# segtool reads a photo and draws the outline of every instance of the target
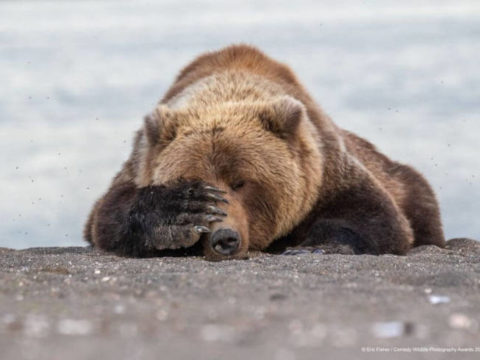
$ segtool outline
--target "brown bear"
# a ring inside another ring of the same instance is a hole
[[[247,45],[236,45],[200,56],[180,72],[173,85],[152,113],[145,117],[143,127],[136,134],[132,153],[104,196],[96,202],[85,227],[85,237],[90,243],[99,248],[130,256],[147,256],[159,254],[161,249],[200,248],[208,259],[241,258],[250,250],[284,251],[287,255],[305,252],[356,254],[404,254],[413,246],[432,244],[445,246],[438,205],[431,187],[419,173],[410,167],[390,160],[367,141],[335,125],[312,99],[288,67],[270,58],[255,48]]]

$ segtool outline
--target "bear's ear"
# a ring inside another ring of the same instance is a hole
[[[274,133],[282,138],[288,138],[295,133],[302,118],[306,110],[304,104],[290,96],[284,96],[265,106],[260,112],[259,116],[262,124],[265,129]]]
[[[174,118],[174,113],[164,105],[160,105],[150,114],[144,117],[144,133],[150,146],[153,146],[159,143],[164,143],[172,141],[176,135],[173,118]]]

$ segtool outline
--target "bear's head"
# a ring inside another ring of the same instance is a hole
[[[229,203],[220,205],[228,214],[223,221],[212,224],[210,238],[220,231],[227,235],[234,233],[240,238],[240,247],[228,257],[244,256],[248,250],[260,250],[265,248],[275,239],[286,234],[306,216],[315,202],[320,184],[322,159],[318,132],[309,119],[304,105],[292,97],[284,95],[267,102],[235,102],[176,109],[171,109],[164,105],[159,105],[152,114],[145,118],[141,149],[139,153],[139,169],[136,181],[139,186],[166,184],[182,179],[191,180],[200,180],[226,191],[225,197]],[[206,256],[213,259],[224,257],[209,246],[211,242],[207,237],[204,249]]]

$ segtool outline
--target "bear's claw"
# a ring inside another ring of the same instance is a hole
[[[193,231],[197,233],[198,234],[209,233],[210,231],[209,227],[198,225],[193,227]]]
[[[210,191],[226,194],[227,192],[225,191],[210,185],[206,185],[205,187],[204,185],[204,189],[208,191]]]
[[[207,206],[207,211],[212,214],[217,215],[227,216],[227,213],[223,210],[215,206],[211,205]]]
[[[219,222],[223,221],[223,219],[217,216],[213,215],[206,215],[205,218],[206,221],[210,223],[211,222]]]
[[[228,200],[217,194],[213,193],[207,193],[207,198],[211,199],[211,200],[224,202],[224,203],[228,204],[229,202]]]

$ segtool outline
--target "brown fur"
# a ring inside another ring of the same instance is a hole
[[[437,202],[431,188],[422,176],[410,167],[391,161],[367,141],[336,126],[314,102],[289,68],[269,58],[252,46],[238,45],[200,56],[183,69],[157,108],[145,120],[145,127],[138,132],[132,154],[104,197],[96,203],[87,223],[84,237],[94,245],[108,249],[113,246],[101,242],[96,234],[97,228],[112,221],[104,208],[111,208],[117,187],[138,188],[150,185],[167,184],[180,178],[201,180],[228,191],[225,196],[231,203],[222,207],[229,213],[225,221],[242,234],[242,243],[239,255],[249,250],[263,250],[276,244],[299,245],[315,235],[327,237],[327,233],[312,232],[313,227],[347,228],[367,239],[374,249],[366,252],[404,254],[411,246],[429,244],[445,246]],[[235,181],[246,179],[245,186],[238,191],[233,189]],[[128,203],[133,195],[122,194],[121,201]]]

